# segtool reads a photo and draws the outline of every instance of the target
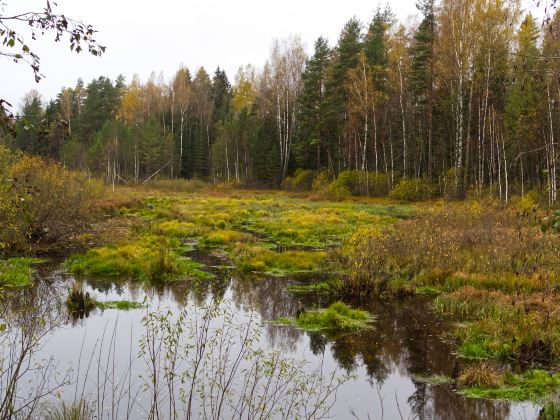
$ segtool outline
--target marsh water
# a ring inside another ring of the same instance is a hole
[[[230,268],[216,268],[217,277],[197,285],[190,298],[186,297],[188,292],[193,290],[193,283],[187,281],[155,286],[123,280],[80,278],[89,293],[101,301],[127,300],[147,303],[148,308],[175,312],[198,301],[217,299],[229,305],[238,319],[254,314],[263,324],[263,333],[258,344],[266,349],[277,350],[298,360],[306,359],[311,367],[319,363],[324,370],[352,375],[338,388],[330,413],[331,418],[390,419],[536,419],[540,408],[528,403],[518,404],[462,397],[449,385],[429,385],[423,378],[438,374],[456,376],[460,363],[442,337],[448,326],[429,308],[429,302],[418,298],[374,303],[365,308],[375,315],[374,328],[357,333],[328,338],[320,333],[311,333],[272,322],[280,317],[293,316],[303,307],[323,307],[331,303],[316,294],[293,294],[286,289],[289,284],[320,280],[318,276],[280,278],[243,275]],[[62,270],[60,264],[51,264],[39,270],[37,283],[32,289],[15,291],[5,296],[7,306],[20,307],[22,299],[29,309],[24,313],[53,326],[42,339],[36,360],[52,360],[58,375],[66,375],[69,380],[56,391],[56,398],[71,401],[78,394],[93,395],[96,400],[105,398],[105,394],[87,377],[105,374],[110,370],[112,378],[141,377],[147,368],[140,363],[130,363],[138,351],[138,343],[144,332],[143,319],[147,309],[117,310],[113,309],[95,310],[79,318],[69,315],[64,304],[67,288],[74,278]],[[136,396],[140,402],[129,418],[144,418],[142,393]],[[220,265],[220,261],[209,261],[209,255],[199,254],[193,256],[211,265]],[[112,348],[108,357],[93,356],[97,349]],[[124,409],[121,414],[107,411],[107,417],[125,417]],[[56,375],[48,380],[57,380]]]

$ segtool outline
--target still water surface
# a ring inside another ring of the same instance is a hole
[[[290,357],[309,361],[311,366],[322,363],[326,372],[337,370],[342,374],[349,373],[353,376],[340,387],[330,414],[332,418],[387,419],[537,419],[539,408],[531,404],[517,404],[461,397],[448,386],[430,386],[420,379],[436,374],[456,375],[460,364],[441,337],[446,327],[425,301],[417,299],[373,303],[367,308],[376,317],[373,329],[345,336],[326,338],[323,334],[305,332],[292,327],[277,325],[271,322],[281,317],[294,316],[301,307],[323,307],[330,303],[320,296],[311,294],[301,295],[287,292],[289,283],[317,280],[310,278],[266,278],[241,275],[230,269],[219,269],[217,279],[207,281],[189,298],[184,298],[192,287],[190,281],[158,286],[148,286],[135,282],[81,278],[87,290],[100,301],[130,300],[139,302],[146,301],[149,308],[177,312],[184,306],[209,299],[220,299],[231,308],[236,318],[242,321],[252,314],[265,324],[260,344],[262,348],[281,351]],[[73,277],[53,267],[41,270],[37,286],[25,292],[26,301],[48,307],[42,313],[47,322],[57,323],[55,328],[44,337],[37,357],[41,360],[52,358],[56,363],[58,372],[72,371],[71,382],[58,390],[59,397],[71,401],[75,395],[87,395],[106,398],[90,378],[110,370],[115,382],[122,381],[123,377],[137,378],[145,374],[146,365],[135,359],[138,352],[138,343],[145,331],[142,322],[146,309],[93,311],[83,318],[74,319],[68,315],[64,303],[66,291]],[[113,348],[110,358],[101,357],[102,372],[98,372],[98,363],[87,364],[99,348]],[[142,406],[148,406],[147,397],[140,394],[132,418],[143,418]],[[23,292],[15,292],[12,304],[17,306]]]

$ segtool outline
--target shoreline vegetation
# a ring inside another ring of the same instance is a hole
[[[16,235],[10,243],[2,236],[6,256],[0,276],[3,285],[28,286],[33,278],[33,266],[42,260],[22,255],[45,255],[46,244],[54,246],[55,254],[70,253],[63,267],[71,273],[148,282],[175,281],[191,278],[202,280],[213,278],[212,269],[191,257],[198,249],[222,260],[238,271],[274,277],[329,273],[328,279],[315,283],[294,283],[287,289],[292,293],[321,293],[338,302],[325,309],[305,309],[294,319],[282,319],[278,322],[316,331],[346,333],[373,327],[371,316],[342,303],[421,295],[439,316],[456,322],[446,336],[465,365],[456,381],[462,393],[477,397],[543,401],[559,388],[559,377],[554,373],[560,362],[560,283],[558,217],[553,209],[541,204],[534,193],[512,198],[508,204],[483,196],[455,202],[438,199],[414,203],[388,198],[355,197],[296,191],[250,190],[185,181],[155,180],[150,186],[105,189],[95,182],[77,187],[74,198],[80,197],[81,223],[67,223],[69,231],[53,236],[48,227],[28,235]],[[85,312],[93,308],[126,310],[142,307],[136,302],[97,302],[78,285],[70,290],[67,304],[71,311]],[[16,199],[12,214],[36,215],[47,197],[38,191],[22,197],[27,206],[20,210]],[[70,185],[63,179],[40,179],[52,189]],[[32,160],[31,170],[44,171],[41,161]],[[62,171],[58,176],[78,179],[76,173]],[[34,219],[28,216],[25,228],[30,230]],[[69,205],[65,194],[56,205]],[[493,372],[489,377],[479,374],[481,370]],[[511,368],[489,368],[500,363]]]

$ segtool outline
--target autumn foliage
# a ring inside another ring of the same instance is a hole
[[[2,148],[0,152],[0,182],[0,248],[5,254],[15,253],[19,251],[35,251],[39,252],[50,251],[62,247],[74,236],[82,232],[86,227],[90,217],[92,198],[96,190],[95,184],[87,179],[86,175],[66,169],[59,164],[24,154],[13,154]]]

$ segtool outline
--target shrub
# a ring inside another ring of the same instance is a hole
[[[324,193],[328,191],[329,185],[334,179],[334,175],[329,171],[320,171],[317,175],[313,181],[312,186],[312,191],[319,193]]]
[[[328,188],[329,192],[336,194],[349,195],[360,195],[366,189],[361,186],[362,181],[365,185],[365,177],[363,173],[361,174],[357,171],[341,171],[338,175],[331,183]]]
[[[394,188],[390,193],[390,197],[398,200],[407,201],[422,201],[431,199],[436,196],[436,187],[428,180],[417,178],[403,178]]]
[[[374,197],[383,197],[389,195],[390,189],[390,179],[389,175],[384,173],[378,172],[369,172],[367,182],[367,195]]]
[[[292,177],[287,177],[282,183],[282,188],[286,190],[293,191],[310,191],[312,188],[314,179],[316,175],[315,171],[309,170],[297,169]]]
[[[440,177],[440,182],[441,192],[444,198],[451,200],[457,200],[465,198],[465,192],[463,186],[463,171],[456,168],[450,169]]]
[[[346,285],[357,294],[381,292],[387,285],[388,280],[395,277],[413,281],[419,286],[437,287],[443,290],[455,290],[466,285],[481,288],[501,290],[507,292],[531,292],[549,290],[554,287],[557,274],[557,256],[560,251],[560,236],[544,234],[535,227],[528,224],[524,218],[508,210],[499,210],[490,202],[473,202],[449,205],[425,211],[415,219],[403,221],[396,225],[384,228],[367,228],[358,230],[345,243],[341,251],[343,266],[350,270],[351,275]]]
[[[98,187],[83,174],[71,171],[55,163],[48,162],[40,158],[24,155],[11,155],[4,150],[0,150],[0,166],[6,169],[4,177],[0,179],[0,247],[7,253],[27,251],[38,251],[65,246],[70,239],[84,231],[91,216],[92,202]]]
[[[328,191],[336,195],[372,196],[386,196],[389,192],[389,179],[387,174],[376,172],[368,172],[353,170],[341,171],[336,178],[332,181],[328,187]]]

